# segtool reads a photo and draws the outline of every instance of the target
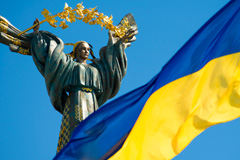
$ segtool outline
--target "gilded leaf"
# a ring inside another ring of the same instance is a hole
[[[46,9],[44,9],[41,13],[45,18],[47,16],[51,13]]]

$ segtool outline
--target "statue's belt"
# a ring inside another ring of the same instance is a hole
[[[92,89],[87,87],[81,87],[80,90],[88,92],[92,92]]]
[[[69,86],[65,88],[66,91],[71,92],[81,91],[86,92],[94,92],[94,88],[90,87],[92,88],[85,86]]]

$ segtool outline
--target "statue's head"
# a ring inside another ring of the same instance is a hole
[[[79,41],[74,44],[72,43],[67,43],[64,45],[73,45],[74,47],[73,46],[73,50],[72,52],[67,55],[69,55],[74,59],[79,62],[83,60],[83,61],[87,60],[91,60],[92,59],[88,59],[89,53],[90,53],[93,58],[95,58],[94,54],[92,50],[92,48],[93,48],[91,44],[90,44],[85,41]]]
[[[91,49],[88,43],[84,41],[80,41],[78,42],[74,45],[73,51],[74,55],[74,56],[76,59],[76,61],[80,62],[80,60],[87,60]]]
[[[92,59],[88,59],[89,53],[91,54],[92,58],[95,58],[92,48],[93,48],[91,44],[90,44],[85,41],[79,41],[74,44],[75,43],[67,43],[64,45],[70,45],[74,46],[73,49],[73,51],[72,52],[67,55],[70,55],[73,59],[77,59],[75,60],[79,62],[81,61],[90,60]]]

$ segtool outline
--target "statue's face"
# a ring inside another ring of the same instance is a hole
[[[83,42],[85,43],[80,43],[77,47],[75,51],[76,53],[76,60],[82,59],[80,60],[86,60],[88,58],[90,50],[90,48],[88,44],[89,43],[87,43]]]

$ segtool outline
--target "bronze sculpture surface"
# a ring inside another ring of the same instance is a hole
[[[125,76],[127,67],[127,61],[124,49],[129,46],[136,39],[135,36],[137,33],[137,27],[132,15],[128,14],[126,17],[129,21],[132,29],[128,31],[124,37],[120,38],[115,36],[113,32],[109,30],[109,40],[107,45],[99,51],[100,59],[95,58],[91,50],[91,45],[84,41],[80,41],[75,44],[72,54],[74,58],[63,53],[64,45],[62,40],[56,36],[46,31],[38,31],[39,25],[34,28],[34,33],[29,34],[17,35],[21,32],[4,18],[0,16],[0,42],[9,46],[11,51],[27,55],[31,55],[39,71],[45,79],[47,90],[54,108],[60,112],[63,116],[57,151],[61,150],[69,140],[74,129],[79,123],[109,99],[116,95],[120,87],[122,78]],[[87,65],[86,61],[90,52],[93,58],[91,63]]]

